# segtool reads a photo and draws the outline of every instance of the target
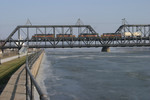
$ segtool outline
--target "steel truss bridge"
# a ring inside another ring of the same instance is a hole
[[[121,25],[117,30],[115,33],[120,33],[131,32],[131,33],[135,32],[139,32],[142,34],[141,37],[122,37],[104,38],[98,37],[88,38],[78,37],[79,34],[82,33],[94,34],[97,33],[90,25],[25,25],[17,26],[9,36],[4,40],[0,40],[1,44],[0,49],[3,50],[7,48],[18,48],[18,51],[21,47],[26,46],[27,46],[30,48],[72,48],[79,47],[77,48],[86,47],[124,47],[143,46],[150,46],[150,24],[148,25]],[[33,41],[32,36],[36,34],[54,34],[55,38],[45,38],[40,40],[38,39],[34,39]],[[72,37],[68,38],[64,37],[65,38],[57,38],[56,35],[58,34],[72,34],[76,36],[77,37]]]

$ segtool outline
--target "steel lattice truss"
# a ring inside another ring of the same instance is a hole
[[[23,46],[27,46],[30,48],[67,48],[80,47],[78,48],[85,47],[106,47],[104,46],[111,47],[123,47],[142,46],[150,46],[150,25],[123,25],[119,27],[115,33],[119,33],[123,34],[125,32],[137,32],[137,31],[142,33],[142,36],[140,37],[124,37],[102,38],[99,36],[100,37],[86,38],[80,38],[77,36],[81,33],[95,34],[97,32],[89,25],[28,25],[29,26],[25,25],[21,26],[17,26],[14,30],[8,37],[6,40],[1,40],[3,43],[0,48],[2,49],[9,48],[16,48],[20,49]],[[55,38],[40,40],[32,40],[32,36],[35,34],[54,34]],[[59,34],[72,34],[76,36],[77,37],[67,38],[57,38],[56,35]]]

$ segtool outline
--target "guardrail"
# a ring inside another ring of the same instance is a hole
[[[48,97],[47,96],[42,90],[36,81],[30,70],[32,66],[37,59],[41,54],[43,51],[41,50],[42,51],[35,52],[35,53],[30,55],[29,57],[27,53],[26,66],[26,100],[34,100],[34,93],[33,95],[34,91],[34,87],[33,89],[34,86],[37,91],[40,99],[41,100],[48,100]]]

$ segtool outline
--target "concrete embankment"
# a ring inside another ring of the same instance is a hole
[[[36,77],[37,74],[42,60],[44,53],[43,51],[37,60],[36,60],[32,67],[31,71],[33,76]]]
[[[2,93],[1,92],[0,99],[1,100],[26,100],[26,86],[25,88],[26,81],[26,77],[25,64],[19,68],[11,77]],[[41,62],[44,52],[42,52],[42,53],[39,57],[35,62],[32,67],[31,71],[34,76],[36,76],[38,72]]]

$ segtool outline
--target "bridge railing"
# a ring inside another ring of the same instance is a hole
[[[32,53],[29,57],[27,53],[26,66],[26,100],[34,100],[34,86],[35,88],[35,89],[37,92],[39,96],[39,99],[42,100],[48,100],[48,97],[47,96],[43,91],[35,79],[31,72],[31,70],[30,70],[35,61],[36,61],[43,51],[42,50],[37,52],[33,54]]]

